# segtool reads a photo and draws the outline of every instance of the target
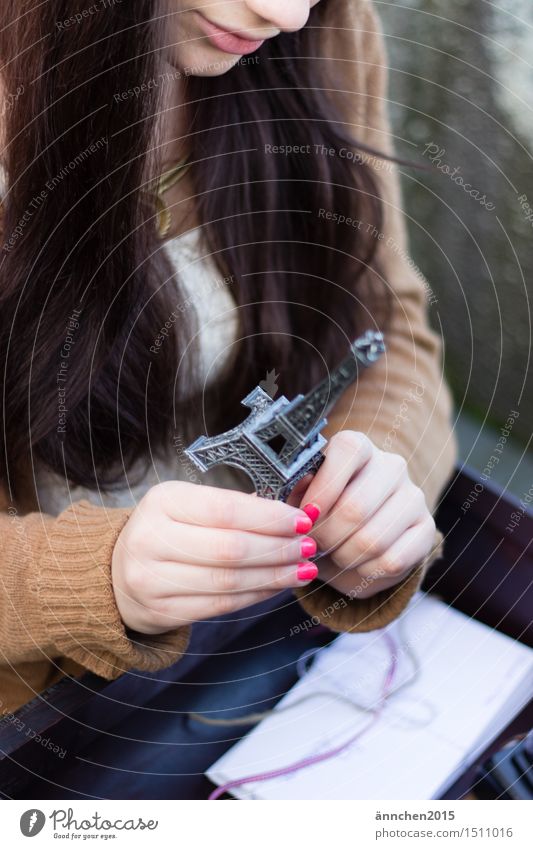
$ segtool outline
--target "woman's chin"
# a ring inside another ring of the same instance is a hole
[[[235,66],[242,58],[240,55],[230,54],[212,47],[208,47],[199,54],[189,57],[181,57],[172,63],[184,76],[213,77],[221,76]]]

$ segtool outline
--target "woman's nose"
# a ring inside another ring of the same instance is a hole
[[[308,19],[310,10],[310,0],[245,0],[246,6],[258,16],[281,31],[296,31],[304,27]]]

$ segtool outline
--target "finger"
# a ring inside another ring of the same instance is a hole
[[[246,568],[191,566],[187,565],[177,567],[175,563],[157,564],[157,574],[153,577],[157,581],[158,589],[162,596],[177,595],[186,595],[246,593],[253,591],[274,591],[306,585],[318,575],[318,568],[310,561],[302,561],[289,566]]]
[[[385,577],[382,565],[377,566],[365,576],[361,575],[357,568],[348,568],[341,571],[330,561],[320,561],[318,578],[327,583],[335,582],[335,586],[339,591],[348,595],[353,598],[365,598],[397,584],[399,578]]]
[[[296,533],[306,533],[311,527],[308,516],[300,509],[281,502],[257,497],[252,494],[208,486],[201,486],[179,481],[169,481],[152,488],[146,497],[154,498],[156,504],[174,521],[205,527],[213,527],[246,530],[261,534],[289,536]]]
[[[376,452],[352,481],[348,484],[331,510],[313,529],[313,534],[322,550],[327,551],[338,548],[360,530],[366,527],[367,523],[374,517],[399,486],[402,476],[407,477],[406,463],[399,455],[385,455],[381,452]]]
[[[221,616],[244,609],[267,599],[271,598],[280,591],[257,591],[239,594],[220,594],[177,597],[173,596],[161,599],[157,602],[156,615],[160,629],[159,633],[196,622]],[[151,611],[153,616],[155,611]]]
[[[292,506],[298,507],[307,489],[313,478],[313,474],[309,473],[299,480],[291,492],[287,502]]]
[[[420,489],[411,484],[395,492],[382,503],[373,515],[343,543],[335,549],[334,558],[335,562],[340,568],[358,566],[377,558],[389,550],[407,529],[429,515],[424,497]]]
[[[379,557],[369,561],[355,570],[359,576],[373,580],[378,578],[399,580],[409,572],[413,567],[419,563],[429,554],[435,539],[435,524],[432,517],[407,529],[393,545]]]
[[[344,490],[351,479],[371,458],[373,451],[373,445],[366,435],[355,431],[341,431],[333,436],[324,450],[325,459],[310,483],[301,501],[302,506],[311,503],[318,506],[322,515],[329,512]]]
[[[159,534],[158,560],[163,560],[202,566],[218,567],[223,566],[239,567],[244,566],[252,567],[290,565],[316,554],[317,543],[309,536],[294,536],[290,538],[282,536],[274,536],[224,528],[213,528],[207,531],[199,526],[166,521]]]

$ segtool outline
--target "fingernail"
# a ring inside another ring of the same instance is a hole
[[[303,510],[311,520],[313,524],[318,518],[320,514],[320,508],[314,503],[309,503],[302,508]]]
[[[317,545],[314,539],[308,537],[304,539],[301,543],[301,555],[307,558],[315,554],[317,550]]]
[[[300,581],[309,581],[315,579],[318,574],[318,569],[316,565],[311,563],[299,563],[298,565],[297,576]]]
[[[303,533],[308,533],[311,528],[313,523],[310,517],[306,516],[302,517],[297,517],[295,525],[297,535]]]

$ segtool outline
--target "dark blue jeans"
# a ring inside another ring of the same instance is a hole
[[[77,729],[75,741],[69,743],[68,753],[46,777],[35,779],[24,792],[24,798],[68,799],[85,798],[122,799],[205,799],[212,788],[204,774],[205,770],[252,727],[247,724],[229,727],[206,725],[189,717],[189,713],[196,712],[219,718],[243,716],[272,707],[297,680],[296,661],[306,650],[327,643],[334,635],[322,628],[311,628],[308,617],[290,593],[281,593],[273,599],[231,616],[195,624],[186,656],[169,669],[150,675],[130,672],[108,686],[75,714]],[[309,628],[291,634],[291,629],[308,621]]]

